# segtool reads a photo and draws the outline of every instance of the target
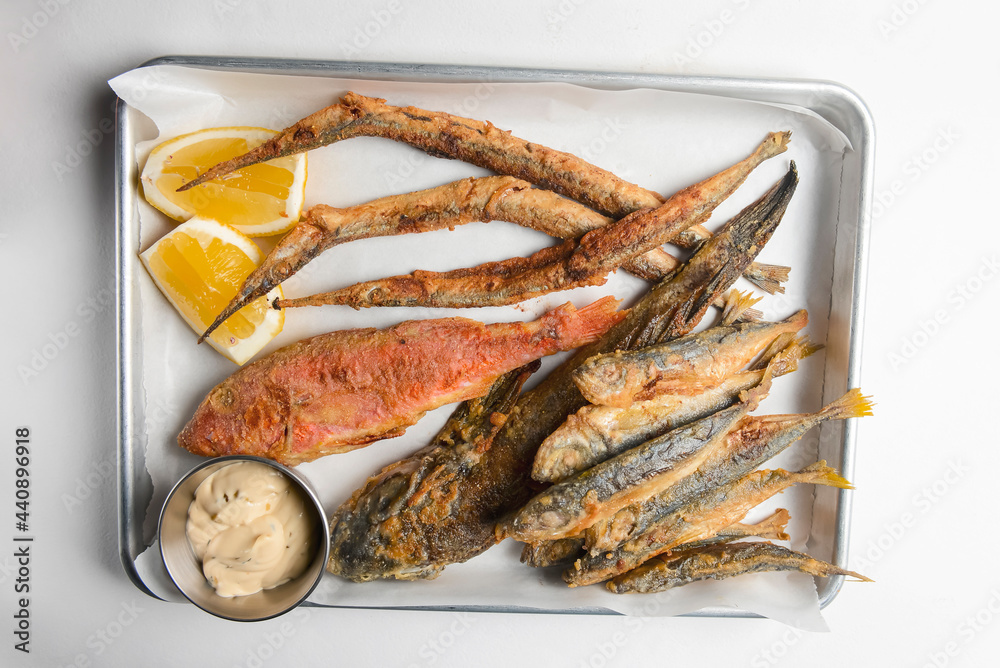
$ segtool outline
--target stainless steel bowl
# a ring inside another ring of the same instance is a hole
[[[260,621],[281,615],[293,609],[305,600],[318,584],[323,575],[329,552],[330,535],[328,522],[320,501],[310,484],[299,474],[273,461],[251,456],[228,456],[209,460],[190,471],[176,484],[167,497],[159,518],[159,542],[161,555],[168,574],[183,595],[201,609],[219,617],[235,621]],[[285,476],[300,490],[303,499],[313,512],[314,535],[317,542],[316,553],[304,573],[298,577],[280,586],[249,595],[229,598],[218,596],[203,574],[201,565],[187,539],[186,524],[189,506],[200,483],[211,474],[222,467],[239,461],[253,461],[269,466]]]

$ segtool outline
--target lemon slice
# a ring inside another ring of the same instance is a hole
[[[157,286],[190,326],[200,335],[231,300],[245,279],[263,261],[263,254],[250,238],[233,228],[208,218],[194,217],[176,228],[148,248],[140,257]],[[208,344],[241,366],[283,330],[284,312],[270,307],[274,299],[284,296],[279,286],[232,315],[207,338]]]
[[[140,177],[143,193],[150,204],[175,220],[182,222],[196,215],[207,217],[232,226],[250,236],[274,235],[287,231],[297,222],[302,210],[307,169],[305,153],[280,158],[244,168],[183,192],[177,193],[176,189],[217,163],[239,156],[279,133],[265,128],[243,127],[223,127],[203,130],[177,137],[158,145],[150,154]]]

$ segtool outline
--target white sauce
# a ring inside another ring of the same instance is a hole
[[[310,515],[298,489],[279,471],[258,462],[235,462],[214,472],[200,484],[189,507],[186,528],[187,537],[203,567],[203,573],[221,597],[244,596],[275,587],[300,575],[307,567],[313,551]]]

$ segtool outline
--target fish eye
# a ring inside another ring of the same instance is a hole
[[[227,409],[231,408],[234,402],[235,398],[234,392],[227,386],[221,386],[212,394],[211,403],[218,408]]]

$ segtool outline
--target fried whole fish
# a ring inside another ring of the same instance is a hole
[[[785,530],[790,517],[786,509],[779,509],[770,516],[755,524],[735,523],[720,530],[710,538],[685,543],[676,547],[678,550],[695,548],[753,537],[778,540],[790,540]],[[561,539],[525,544],[519,561],[533,567],[568,566],[584,556],[584,537],[580,535]]]
[[[557,192],[617,219],[641,209],[659,207],[665,201],[661,195],[631,183],[574,155],[521,139],[489,123],[414,107],[399,107],[386,104],[386,100],[348,92],[339,102],[307,116],[247,153],[214,166],[177,190],[183,191],[238,169],[279,157],[310,150],[355,137],[380,137],[408,144],[436,157],[457,159],[503,174],[525,179],[547,190]],[[696,227],[679,240],[689,248],[712,236],[705,228]]]
[[[723,325],[667,342],[632,351],[622,351],[594,356],[574,371],[574,381],[585,398],[593,404],[624,408],[636,401],[647,400],[659,394],[693,394],[719,386],[725,379],[746,365],[766,348],[781,334],[798,332],[809,322],[806,310],[800,310],[786,320],[775,322],[754,322]]]
[[[714,449],[696,473],[655,495],[620,510],[610,519],[597,522],[587,529],[587,547],[593,554],[601,550],[611,550],[620,544],[645,533],[662,519],[690,500],[742,477],[795,442],[810,429],[826,421],[846,419],[871,415],[872,402],[855,388],[817,412],[806,414],[747,416]]]
[[[368,281],[309,297],[275,300],[275,308],[339,304],[357,309],[379,306],[413,306],[454,308],[508,305],[555,291],[605,283],[608,274],[634,258],[660,247],[697,222],[707,219],[711,212],[739,187],[758,164],[785,151],[787,136],[773,132],[746,159],[699,183],[679,191],[657,208],[640,210],[556,246],[543,249],[526,258],[514,258],[446,272],[417,271],[411,274]]]
[[[853,489],[850,484],[822,461],[793,473],[782,469],[754,471],[735,481],[719,486],[685,502],[661,519],[644,533],[610,550],[594,550],[577,559],[563,574],[564,580],[572,586],[586,585],[603,581],[637,567],[651,558],[690,543],[712,539],[723,529],[730,526],[759,504],[795,484],[814,484]]]
[[[335,512],[331,519],[331,548],[327,571],[358,582],[384,578],[410,579],[431,579],[438,576],[446,565],[464,561],[480,553],[493,544],[493,521],[475,515],[476,507],[459,503],[465,481],[481,461],[514,404],[524,382],[539,366],[538,361],[499,377],[486,396],[466,401],[460,405],[428,446],[374,475]]]
[[[750,411],[754,410],[770,388],[769,377],[762,384],[746,393],[739,404],[712,414],[683,427],[678,428],[609,459],[548,488],[529,501],[503,530],[505,534],[523,542],[559,539],[574,535],[598,521],[610,518],[621,509],[672,487],[695,473],[709,460],[712,452],[725,442],[727,436]]]
[[[773,571],[798,571],[817,576],[827,577],[837,575],[854,577],[860,581],[871,582],[867,577],[774,544],[763,542],[746,542],[709,546],[652,558],[645,564],[608,582],[607,588],[614,593],[650,593],[659,592],[700,580],[709,579],[719,580],[749,573]]]
[[[562,238],[575,238],[613,221],[576,202],[548,191],[535,189],[527,182],[507,175],[464,179],[435,188],[383,198],[348,208],[317,205],[307,211],[300,222],[282,238],[261,264],[245,280],[229,304],[219,314],[202,336],[201,341],[242,307],[263,295],[296,273],[318,255],[331,248],[355,240],[447,229],[472,222],[506,221]],[[680,265],[678,260],[661,249],[654,249],[627,262],[624,268],[648,280],[659,280]],[[768,265],[762,273],[774,273]]]
[[[645,401],[638,401],[624,408],[588,404],[572,415],[543,441],[536,455],[532,472],[533,479],[542,482],[558,482],[659,435],[733,405],[741,393],[759,384],[763,379],[765,368],[733,373],[718,386],[695,394],[662,394]],[[813,353],[817,348],[803,339],[792,341],[772,354],[765,352],[763,360],[773,379],[795,371],[800,359]],[[787,341],[784,335],[775,340]]]
[[[240,369],[208,394],[177,438],[181,446],[200,455],[252,454],[292,465],[363,446],[380,439],[400,435],[431,408],[483,395],[498,376],[537,358],[590,343],[626,315],[615,310],[619,301],[607,296],[577,311],[570,302],[549,312],[534,322],[485,324],[463,318],[408,321],[385,330],[365,329],[347,330],[321,335],[292,344]]]

